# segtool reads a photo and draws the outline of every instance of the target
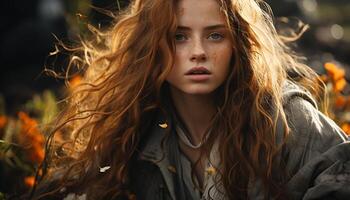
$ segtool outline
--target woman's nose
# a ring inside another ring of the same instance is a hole
[[[191,53],[190,60],[194,62],[201,62],[206,61],[207,57],[207,55],[202,43],[203,42],[196,40],[198,41],[194,41],[191,51]]]

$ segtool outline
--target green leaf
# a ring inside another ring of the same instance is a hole
[[[10,147],[19,146],[19,145],[13,143],[7,142],[3,140],[0,140],[0,152],[2,153],[6,153],[12,148]]]
[[[57,101],[55,96],[54,93],[49,90],[45,90],[43,94],[43,99],[44,109],[42,110],[42,114],[41,123],[46,124],[51,122],[53,118],[57,115],[58,111]]]
[[[0,193],[0,200],[5,200],[5,193],[4,195],[1,191]]]

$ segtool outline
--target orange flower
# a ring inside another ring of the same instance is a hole
[[[35,183],[35,177],[33,176],[28,176],[24,178],[24,182],[27,187],[33,187]]]
[[[31,162],[36,163],[40,163],[43,161],[44,157],[44,151],[43,147],[44,143],[44,137],[39,130],[37,121],[29,117],[26,113],[22,112],[19,112],[18,116],[22,124],[20,132],[19,142],[26,150],[27,157]]]
[[[80,75],[77,75],[73,76],[73,77],[69,82],[70,87],[73,88],[74,88],[80,84],[82,80],[82,77]]]
[[[343,90],[346,84],[346,81],[344,77],[345,75],[345,70],[341,68],[340,68],[334,64],[328,62],[327,64],[326,62],[324,66],[326,70],[329,77],[330,77],[333,84],[333,88],[334,92],[339,92]]]
[[[43,147],[40,145],[37,144],[33,145],[30,149],[30,153],[28,155],[29,160],[30,160],[35,163],[41,163],[44,159],[45,153]]]
[[[346,85],[347,82],[346,81],[343,77],[342,79],[338,80],[333,83],[334,84],[333,88],[334,86],[333,90],[336,92],[342,91]]]
[[[22,124],[20,132],[22,136],[24,136],[28,143],[33,143],[44,144],[44,138],[38,128],[38,124],[36,120],[29,117],[26,113],[20,111],[18,115]]]
[[[4,128],[7,122],[7,117],[5,116],[0,116],[0,129]]]
[[[29,133],[35,131],[34,129],[37,127],[37,123],[36,120],[33,119],[29,117],[26,113],[22,112],[20,112],[19,111],[18,116],[22,123],[21,132],[24,133]]]
[[[346,98],[342,95],[337,95],[335,102],[335,107],[339,109],[343,108],[346,104]]]
[[[343,123],[341,127],[342,129],[346,134],[350,135],[350,124],[348,123],[344,123],[344,125]]]
[[[326,62],[324,66],[329,76],[330,77],[334,80],[336,81],[341,79],[344,78],[345,74],[345,70],[341,68],[340,68],[336,65],[333,63],[328,62],[327,64]]]

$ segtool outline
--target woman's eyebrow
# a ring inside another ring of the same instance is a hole
[[[223,24],[215,24],[217,25],[213,25],[207,26],[203,29],[207,31],[208,30],[213,30],[225,28],[227,27]],[[184,31],[188,31],[193,30],[189,27],[185,26],[179,26],[178,25],[177,30]]]

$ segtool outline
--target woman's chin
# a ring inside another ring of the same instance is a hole
[[[205,88],[197,88],[193,89],[190,89],[185,92],[186,94],[193,95],[208,95],[213,93],[214,91],[213,89]]]

